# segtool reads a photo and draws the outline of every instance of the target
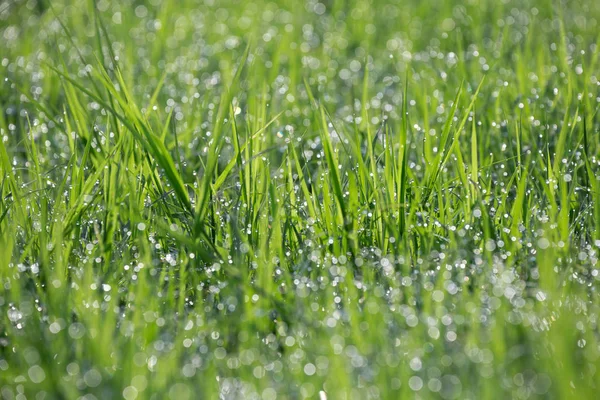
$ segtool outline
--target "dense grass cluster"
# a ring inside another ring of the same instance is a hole
[[[600,388],[599,274],[600,228],[600,2],[592,0],[467,0],[460,2],[429,0],[218,0],[78,1],[15,0],[0,3],[0,393],[1,399],[222,399],[595,398]]]

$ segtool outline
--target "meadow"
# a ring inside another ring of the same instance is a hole
[[[253,0],[71,0],[11,0],[0,3],[0,395],[1,399],[219,399],[593,399],[600,388],[600,274],[598,262],[600,245],[600,2],[592,0]]]

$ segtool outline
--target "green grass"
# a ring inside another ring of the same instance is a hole
[[[494,399],[498,398],[539,399],[595,398],[600,386],[599,275],[600,221],[600,2],[589,0],[470,0],[462,2],[380,0],[274,1],[29,1],[0,3],[0,395],[4,399],[302,399]]]

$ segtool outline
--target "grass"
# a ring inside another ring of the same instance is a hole
[[[595,398],[600,380],[600,311],[598,255],[600,244],[600,131],[599,3],[594,1],[472,0],[462,2],[357,0],[248,2],[179,0],[50,2],[10,1],[0,6],[0,395],[5,399],[172,399],[213,398],[276,399],[516,398],[520,399]]]

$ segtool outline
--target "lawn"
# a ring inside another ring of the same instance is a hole
[[[600,2],[595,0],[252,0],[96,0],[10,0],[0,3],[0,398],[5,399],[328,399],[593,399],[600,389],[600,47]]]

